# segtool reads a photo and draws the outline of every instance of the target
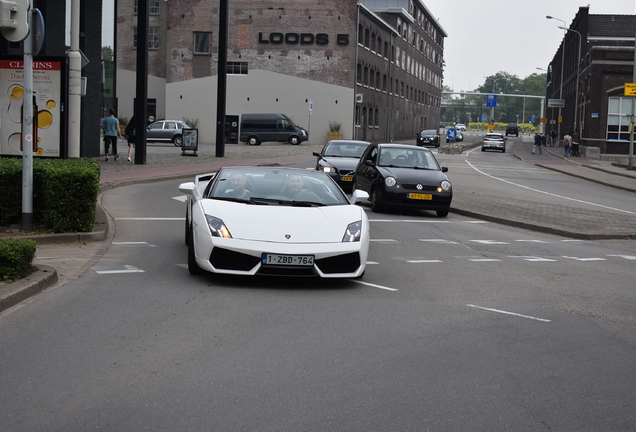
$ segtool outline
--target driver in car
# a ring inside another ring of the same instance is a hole
[[[231,191],[227,191],[223,196],[226,197],[242,199],[248,200],[252,197],[252,193],[244,187],[246,186],[247,180],[245,175],[241,173],[235,173],[230,178],[230,182],[233,188]]]

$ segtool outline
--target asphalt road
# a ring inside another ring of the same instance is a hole
[[[507,227],[452,214],[442,220],[427,212],[375,214],[369,210],[372,242],[367,272],[361,281],[345,281],[189,276],[185,263],[183,207],[175,180],[117,188],[105,193],[103,203],[118,227],[111,247],[88,273],[0,320],[0,406],[0,423],[5,431],[165,430],[274,431],[570,430],[585,431],[623,431],[636,429],[634,356],[636,352],[634,276],[636,253],[630,241],[580,241]],[[568,196],[603,205],[609,190],[596,191],[525,165],[507,155],[478,152],[465,158],[483,172],[524,186],[520,192],[540,204]],[[451,181],[481,187],[514,187],[467,167],[463,159],[447,160]],[[558,194],[551,196],[524,188]]]

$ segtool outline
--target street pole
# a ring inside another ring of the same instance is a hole
[[[23,43],[24,62],[23,69],[23,85],[24,91],[22,113],[22,163],[22,216],[21,220],[22,224],[22,230],[28,232],[32,230],[33,226],[33,146],[34,142],[33,133],[33,58],[33,31],[29,31],[27,36]],[[29,0],[29,6],[27,10],[27,19],[28,27],[31,28],[32,22],[31,16],[32,11]]]
[[[575,100],[574,123],[574,131],[577,131],[578,115],[578,98],[579,92],[580,66],[581,53],[582,37],[581,33],[575,30],[562,27],[558,27],[567,31],[571,31],[575,33],[579,36],[579,40],[578,55],[576,64],[577,70],[577,78],[575,88],[576,86],[575,92],[576,90]]]
[[[564,34],[561,53],[561,71],[560,86],[559,99],[563,100],[562,99],[563,79],[564,66],[565,46],[565,29]],[[560,141],[561,139],[561,121],[558,121],[557,131],[558,135],[557,140]],[[552,19],[557,20],[563,23],[563,27],[567,26],[566,25],[565,21],[551,16],[546,16],[546,19]],[[562,109],[560,106],[558,115],[560,119],[562,116]]]
[[[628,169],[633,170],[634,168],[633,164],[634,154],[634,119],[636,112],[636,102],[635,97],[632,97],[631,112],[631,117],[630,140],[629,148],[628,165]],[[634,56],[633,67],[633,75],[632,82],[636,82],[636,37],[635,40]]]

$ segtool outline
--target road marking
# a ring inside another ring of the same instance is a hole
[[[557,260],[539,257],[531,256],[508,256],[511,258],[517,258],[522,259],[526,261],[537,262],[556,262]]]
[[[538,243],[550,244],[549,243],[551,242],[540,240],[515,240],[513,241],[520,242]]]
[[[182,195],[180,196],[172,197],[173,199],[181,202],[185,202],[187,199],[187,195]]]
[[[510,243],[498,241],[492,240],[471,240],[469,241],[476,242],[481,244],[498,245],[502,244],[506,245]]]
[[[384,286],[370,283],[362,281],[356,280],[350,280],[353,282],[364,285],[381,289],[389,291],[398,291],[397,289],[391,288]]]
[[[120,217],[114,219],[117,220],[139,221],[184,221],[186,217],[174,218],[168,218],[148,217]]]
[[[145,271],[130,265],[123,265],[118,266],[94,266],[90,268],[98,274],[111,274],[134,273],[140,273]]]
[[[608,259],[602,258],[592,257],[586,258],[580,257],[576,257],[562,256],[562,258],[570,259],[580,261],[586,262],[589,261],[605,261]]]
[[[493,176],[482,171],[466,160],[467,164],[476,171],[483,175],[496,180],[515,186],[546,195],[563,199],[579,203],[587,204],[593,206],[625,213],[633,215],[636,215],[636,212],[629,211],[602,205],[569,197],[547,192],[526,186]]]
[[[629,260],[636,260],[636,256],[624,255],[612,255],[608,254],[607,256],[620,257]]]
[[[484,258],[475,258],[473,259],[469,259],[469,261],[476,262],[495,262],[502,261],[498,259]]]
[[[458,242],[442,239],[417,239],[422,242],[427,242],[439,244],[459,244]]]
[[[444,261],[438,260],[405,260],[409,263],[440,263]]]
[[[117,245],[125,247],[156,247],[155,245],[145,242],[112,242],[113,245]]]
[[[510,315],[529,319],[536,320],[542,322],[551,322],[551,320],[534,317],[520,314],[506,311],[489,308],[484,307],[470,304],[466,306],[493,312]]]
[[[370,239],[369,241],[373,242],[390,243],[399,243],[399,241],[398,240],[390,239]]]
[[[367,260],[366,265],[376,265],[380,264],[378,262],[368,261]]]
[[[486,221],[465,221],[466,223],[475,224],[486,224],[490,222]]]
[[[382,219],[369,219],[369,222],[396,222],[417,223],[438,223],[447,224],[451,223],[450,221],[434,220],[418,220],[414,219],[412,220]]]

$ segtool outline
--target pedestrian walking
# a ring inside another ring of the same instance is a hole
[[[115,116],[115,110],[111,108],[109,111],[109,116],[104,119],[102,125],[104,132],[105,154],[105,160],[109,162],[108,152],[109,154],[109,147],[112,145],[114,159],[116,162],[119,158],[119,155],[117,151],[117,141],[122,137],[121,131],[118,120]]]
[[[134,114],[125,128],[125,134],[127,138],[128,146],[128,156],[127,161],[131,161],[132,152],[136,142],[136,120]]]
[[[571,147],[573,140],[571,134],[571,132],[568,132],[563,138],[564,151],[564,155],[565,157],[569,157],[570,155]]]
[[[574,131],[574,133],[572,133],[572,140],[571,155],[577,157],[581,156],[580,155],[579,151],[580,137],[581,139],[580,134],[578,131]]]
[[[539,131],[536,131],[534,138],[534,146],[531,154],[535,154],[535,151],[538,149],[539,154],[542,154],[542,148],[541,150],[542,140],[543,138]]]
[[[550,132],[550,146],[553,147],[556,142],[557,136],[557,131],[553,128]]]

